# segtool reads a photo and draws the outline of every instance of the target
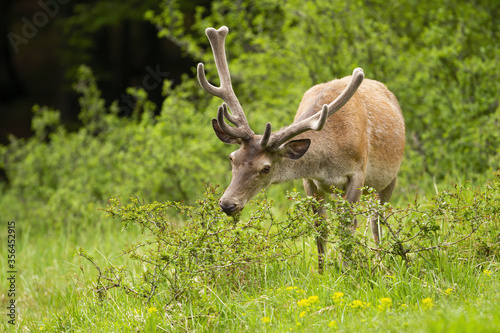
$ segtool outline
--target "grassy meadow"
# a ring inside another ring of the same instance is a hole
[[[16,263],[18,271],[16,282],[17,317],[15,326],[8,325],[3,317],[1,330],[16,332],[170,332],[200,331],[230,332],[255,331],[282,332],[286,331],[321,332],[381,331],[410,332],[495,332],[500,326],[500,280],[498,272],[498,262],[495,257],[486,257],[477,251],[482,237],[471,237],[447,248],[441,248],[430,256],[414,256],[408,263],[395,256],[389,256],[377,262],[375,258],[369,266],[339,268],[335,245],[330,244],[330,262],[324,275],[318,274],[315,243],[313,239],[305,236],[293,245],[298,254],[290,259],[251,266],[241,279],[228,283],[223,279],[207,284],[195,282],[197,297],[166,302],[162,299],[163,290],[157,290],[157,296],[147,300],[122,287],[112,288],[103,293],[97,291],[104,286],[98,283],[98,272],[94,263],[102,269],[108,264],[126,267],[128,274],[138,281],[148,266],[121,253],[125,245],[145,238],[138,227],[134,226],[123,231],[118,220],[101,218],[94,228],[67,229],[59,231],[36,232],[36,228],[17,223]],[[409,205],[408,199],[396,193],[394,207]],[[75,254],[79,248],[86,249],[93,262]],[[431,205],[434,188],[429,190],[429,199],[423,198],[420,205]],[[273,208],[277,219],[284,218],[279,210],[285,211],[287,207]],[[5,267],[6,251],[2,249],[2,267]],[[498,227],[498,222],[481,226],[485,228]],[[362,233],[366,222],[360,224],[358,233]],[[3,270],[1,279],[5,282],[6,276]],[[281,201],[281,206],[291,203]],[[2,300],[5,309],[5,293]]]

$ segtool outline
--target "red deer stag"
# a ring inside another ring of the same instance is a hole
[[[225,102],[218,109],[217,118],[211,121],[217,137],[224,143],[241,145],[239,149],[230,154],[232,166],[232,180],[219,202],[220,207],[228,216],[238,213],[252,197],[271,184],[302,178],[307,195],[319,197],[323,202],[333,186],[343,190],[347,199],[351,203],[360,200],[362,186],[369,186],[375,189],[382,203],[389,200],[394,189],[405,146],[405,123],[397,99],[382,83],[364,78],[362,68],[355,68],[352,76],[313,86],[304,95],[292,124],[273,133],[271,129],[271,124],[267,122],[263,135],[256,135],[250,128],[243,110],[233,90],[225,52],[225,39],[229,29],[224,26],[217,30],[208,27],[205,32],[210,42],[220,80],[220,87],[215,87],[207,81],[202,62],[197,67],[199,83],[206,92],[220,98]],[[316,238],[319,260],[319,271],[322,272],[327,235],[322,234]],[[378,217],[371,217],[371,227],[374,240],[378,243],[379,233]],[[316,213],[325,215],[324,208],[318,208]],[[234,127],[226,124],[226,118]],[[355,221],[352,230],[356,228]]]

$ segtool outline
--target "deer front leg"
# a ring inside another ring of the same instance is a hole
[[[352,176],[348,184],[345,192],[346,198],[350,204],[356,203],[360,200],[362,193],[361,189],[364,185],[364,174],[357,174]],[[353,235],[356,230],[357,226],[357,219],[353,219],[351,227],[351,231]]]
[[[386,188],[379,192],[378,197],[379,195],[380,204],[382,205],[390,200],[391,196],[396,184],[396,178],[394,178],[391,182]],[[380,216],[376,215],[370,218],[371,229],[372,231],[372,236],[374,240],[375,243],[378,244],[382,235],[381,234],[381,230],[379,224],[379,217]]]
[[[324,268],[324,264],[326,252],[326,243],[328,235],[327,228],[325,228],[323,224],[324,224],[326,216],[326,211],[323,205],[326,195],[323,191],[319,190],[312,180],[304,179],[303,181],[303,185],[307,195],[312,196],[316,198],[320,201],[320,207],[312,207],[314,213],[322,216],[321,221],[315,225],[320,228],[320,232],[316,239],[318,254],[318,272],[322,275]]]
[[[349,182],[346,189],[345,194],[347,201],[351,204],[358,202],[360,199],[362,192],[360,189],[364,186],[364,174],[356,174],[350,178]],[[345,269],[348,265],[347,260],[350,258],[351,250],[350,244],[343,248],[344,253],[340,255],[340,261]],[[357,219],[354,217],[350,222],[350,230],[353,235],[356,231],[357,225]]]

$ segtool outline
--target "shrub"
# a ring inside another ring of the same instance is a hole
[[[59,123],[59,112],[47,107],[34,106],[33,128],[35,135],[28,139],[12,139],[10,145],[0,147],[0,166],[5,170],[9,183],[1,188],[0,211],[9,212],[10,218],[19,221],[33,221],[33,226],[47,230],[67,226],[86,226],[95,225],[100,216],[97,210],[113,195],[129,197],[135,195],[147,200],[181,200],[192,202],[201,192],[198,185],[206,181],[222,182],[224,175],[219,171],[225,169],[226,158],[219,158],[221,145],[212,131],[209,118],[199,111],[200,106],[175,93],[166,84],[165,89],[166,97],[160,112],[155,116],[156,106],[148,100],[146,92],[142,89],[131,88],[127,91],[135,98],[135,108],[130,118],[121,117],[116,103],[106,106],[90,68],[82,66],[78,72],[80,77],[74,87],[79,94],[81,128],[73,132],[67,130]],[[188,83],[183,86],[184,94],[189,94],[194,83]]]
[[[119,288],[156,304],[168,305],[175,300],[179,302],[199,300],[207,287],[217,287],[223,290],[241,287],[253,280],[266,265],[272,265],[279,272],[279,261],[291,260],[291,266],[297,263],[294,257],[300,252],[295,243],[303,237],[317,237],[323,227],[329,230],[331,245],[340,253],[345,264],[339,268],[352,275],[371,276],[398,271],[401,262],[415,274],[424,273],[428,264],[440,260],[460,260],[477,256],[481,261],[498,260],[499,255],[497,230],[500,219],[500,173],[496,173],[496,178],[482,189],[456,185],[451,191],[444,191],[424,206],[417,201],[405,208],[394,208],[388,203],[381,205],[373,191],[363,196],[359,203],[351,205],[338,192],[331,203],[327,203],[328,218],[322,222],[319,216],[312,213],[310,207],[319,203],[312,197],[301,198],[296,191],[289,195],[293,206],[285,212],[283,218],[275,218],[271,213],[271,204],[264,198],[253,201],[254,208],[247,218],[228,217],[220,212],[217,202],[219,195],[214,187],[206,187],[205,196],[194,207],[174,202],[143,204],[134,198],[132,204],[122,205],[118,199],[112,199],[106,210],[108,216],[120,219],[124,228],[139,226],[146,239],[125,249],[124,253],[141,263],[144,272],[121,271],[112,265],[103,270],[94,263],[99,271],[97,283],[93,288],[104,300],[106,289]],[[374,214],[379,214],[381,225],[386,234],[378,245],[373,244],[366,233],[359,231],[353,235],[350,231],[352,221],[366,219]],[[94,262],[83,250],[79,254]]]
[[[454,185],[452,189],[443,191],[434,197],[425,205],[420,204],[416,196],[414,203],[403,208],[396,208],[387,203],[380,205],[374,192],[366,189],[370,194],[362,196],[360,202],[352,206],[347,201],[338,191],[330,203],[325,205],[330,217],[326,224],[332,236],[330,243],[334,244],[347,262],[350,268],[356,268],[366,272],[390,269],[394,260],[403,262],[409,267],[417,259],[432,262],[444,253],[452,260],[461,260],[465,257],[476,257],[483,261],[498,260],[500,255],[498,243],[498,230],[500,219],[500,173],[496,172],[495,179],[482,188],[463,185]],[[350,231],[353,219],[367,220],[372,216],[379,216],[379,222],[385,233],[379,245],[373,244],[367,233],[368,221],[364,233],[360,230],[353,235]]]
[[[107,215],[121,220],[124,228],[138,226],[147,237],[145,241],[134,244],[124,251],[133,259],[139,261],[145,268],[140,277],[128,275],[111,266],[106,269],[104,275],[99,267],[99,279],[94,289],[100,294],[111,288],[119,287],[149,301],[155,296],[155,301],[165,304],[188,299],[193,302],[202,295],[206,286],[221,285],[233,286],[244,283],[249,278],[249,274],[261,269],[264,265],[277,261],[287,260],[295,254],[291,243],[285,241],[282,224],[270,213],[270,204],[264,199],[254,201],[254,210],[248,219],[229,217],[222,213],[218,207],[218,193],[216,187],[206,186],[204,198],[198,201],[196,206],[188,206],[178,202],[143,204],[136,199],[132,199],[132,203],[123,206],[119,199],[111,199],[106,210]],[[80,250],[78,254],[93,261],[84,251]],[[177,222],[175,216],[181,219]]]

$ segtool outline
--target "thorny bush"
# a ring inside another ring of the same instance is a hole
[[[444,191],[434,197],[425,205],[420,204],[417,198],[405,208],[394,208],[388,203],[381,205],[373,189],[365,188],[365,194],[358,203],[351,205],[339,190],[334,190],[331,203],[326,203],[327,218],[322,223],[317,215],[310,214],[308,207],[321,204],[313,198],[301,199],[295,191],[290,198],[296,205],[287,213],[287,219],[298,225],[302,225],[302,235],[320,236],[319,228],[327,228],[329,236],[328,242],[340,255],[345,262],[344,268],[351,269],[357,268],[372,274],[378,270],[389,271],[394,260],[403,261],[408,267],[418,258],[431,262],[445,252],[450,259],[462,260],[476,256],[485,261],[498,260],[500,254],[500,172],[496,172],[494,180],[488,183],[482,188],[470,188],[466,185],[454,185],[452,189]],[[377,215],[384,234],[379,244],[375,244],[367,232],[369,225],[369,218]],[[367,222],[363,231],[360,226],[354,234],[350,231],[355,220]],[[336,262],[337,258],[329,261]]]
[[[474,256],[484,263],[497,260],[500,255],[499,239],[500,207],[500,173],[496,173],[496,178],[481,188],[469,188],[464,185],[456,185],[450,190],[442,192],[425,205],[420,205],[416,197],[414,203],[405,208],[394,208],[388,203],[381,205],[374,190],[367,189],[359,202],[351,206],[339,191],[325,207],[328,213],[325,221],[311,212],[311,206],[320,204],[312,197],[301,198],[297,192],[290,193],[291,207],[278,220],[271,212],[271,204],[263,196],[252,202],[254,207],[248,218],[228,217],[219,211],[217,201],[219,194],[216,187],[206,186],[204,197],[193,207],[174,202],[144,204],[135,198],[129,205],[122,205],[118,199],[111,199],[106,211],[109,216],[120,219],[125,229],[136,224],[148,238],[128,248],[123,252],[144,265],[142,275],[112,266],[102,270],[83,249],[78,254],[92,262],[98,270],[98,279],[93,289],[104,299],[110,288],[120,288],[149,302],[154,298],[155,303],[167,305],[173,302],[194,301],[202,296],[206,288],[213,286],[240,286],[262,271],[264,265],[289,260],[294,264],[301,247],[296,245],[300,239],[319,236],[322,228],[327,228],[329,233],[330,252],[338,252],[347,263],[342,269],[350,274],[362,274],[391,273],[402,262],[408,266],[419,267],[418,262],[432,262],[444,257],[448,260],[465,260]],[[361,227],[353,235],[350,230],[355,218],[362,227],[362,222],[375,214],[379,217],[379,222],[384,233],[379,244],[374,244],[366,230]],[[330,269],[326,274],[334,274],[335,270]]]
[[[130,246],[124,252],[144,265],[145,270],[139,280],[136,276],[126,277],[127,273],[112,267],[103,271],[96,265],[99,272],[98,282],[95,290],[101,295],[110,288],[121,287],[130,293],[145,298],[148,302],[156,296],[155,300],[166,304],[188,298],[194,299],[202,294],[205,287],[220,284],[234,285],[244,283],[253,270],[258,270],[267,263],[289,259],[294,253],[289,242],[285,241],[285,235],[280,232],[283,228],[282,223],[274,218],[270,210],[271,204],[264,199],[253,201],[254,209],[249,218],[228,217],[219,210],[217,197],[221,196],[216,187],[206,185],[204,197],[194,207],[175,202],[144,204],[135,198],[130,204],[124,205],[117,199],[111,199],[106,210],[108,216],[120,219],[125,229],[138,224],[143,234],[147,234],[148,240]],[[81,255],[93,262],[92,258],[83,251],[79,251]]]

